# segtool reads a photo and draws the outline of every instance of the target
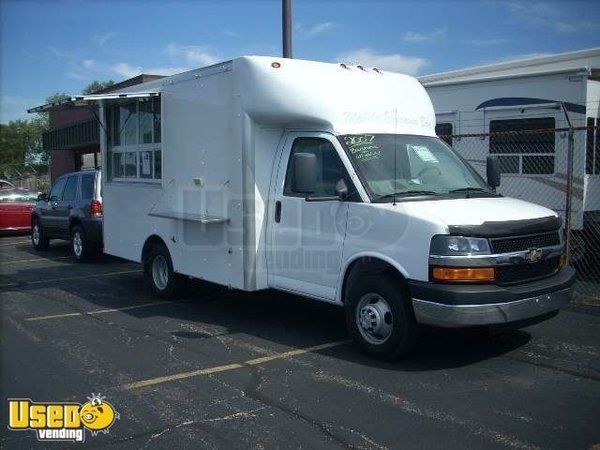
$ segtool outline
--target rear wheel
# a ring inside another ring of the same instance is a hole
[[[98,250],[97,245],[94,245],[87,237],[83,228],[79,225],[75,225],[72,229],[71,234],[71,243],[72,251],[75,257],[79,261],[89,261],[97,254]]]
[[[407,355],[413,350],[418,334],[418,328],[410,302],[409,295],[400,282],[387,275],[365,275],[349,280],[345,302],[347,327],[357,346],[365,353],[384,359],[393,359]]]
[[[32,224],[31,240],[33,246],[36,251],[42,251],[47,249],[49,245],[49,239],[45,237],[43,230],[40,223],[39,219],[35,218]]]
[[[167,247],[163,244],[156,244],[150,250],[144,260],[144,276],[146,284],[153,294],[158,297],[169,300],[173,300],[179,298],[182,294],[187,283],[187,278],[174,272],[171,258]]]

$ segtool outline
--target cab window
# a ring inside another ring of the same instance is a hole
[[[77,184],[78,177],[76,176],[69,176],[66,183],[64,190],[62,199],[66,201],[70,200],[74,200],[76,198]]]
[[[57,180],[53,186],[50,193],[49,200],[52,201],[58,201],[62,196],[66,181],[66,177],[62,177]]]
[[[349,187],[349,181],[346,176],[346,172],[342,162],[333,145],[328,140],[320,138],[297,138],[294,142],[292,148],[287,169],[284,190],[284,196],[297,196],[304,197],[304,194],[293,192],[292,188],[293,164],[293,156],[297,153],[312,153],[316,155],[318,171],[316,188],[313,196],[336,196],[335,186],[340,179],[345,179]]]
[[[95,173],[88,173],[90,174],[85,174],[81,176],[81,195],[82,199],[88,200],[94,198],[94,189]]]

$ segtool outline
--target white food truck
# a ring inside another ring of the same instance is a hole
[[[104,223],[105,253],[143,263],[146,282],[157,297],[173,298],[189,277],[248,291],[272,288],[344,306],[349,330],[361,350],[388,359],[408,353],[415,341],[419,324],[454,327],[513,323],[517,326],[550,317],[570,301],[575,272],[564,264],[560,217],[550,209],[494,193],[500,177],[496,160],[489,158],[487,183],[464,160],[434,134],[435,116],[431,101],[421,84],[414,78],[373,68],[268,57],[244,57],[107,94],[72,97],[70,104],[99,103],[102,128]]]

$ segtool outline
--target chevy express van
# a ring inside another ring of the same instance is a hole
[[[560,218],[550,209],[494,193],[500,179],[496,160],[489,159],[487,182],[434,133],[435,114],[427,93],[415,78],[374,68],[267,57],[244,57],[107,94],[74,97],[52,108],[99,102],[102,123],[101,144],[103,154],[104,252],[143,264],[147,284],[158,297],[173,299],[190,276],[246,291],[273,288],[340,305],[345,309],[349,332],[362,350],[387,359],[404,355],[414,346],[420,324],[459,327],[512,323],[516,326],[550,317],[571,300],[575,272],[565,264]]]

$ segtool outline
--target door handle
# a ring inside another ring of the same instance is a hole
[[[68,205],[68,209],[70,210],[74,207],[72,205]]]
[[[280,201],[276,201],[275,206],[275,222],[278,223],[280,222],[281,218],[281,203]]]

